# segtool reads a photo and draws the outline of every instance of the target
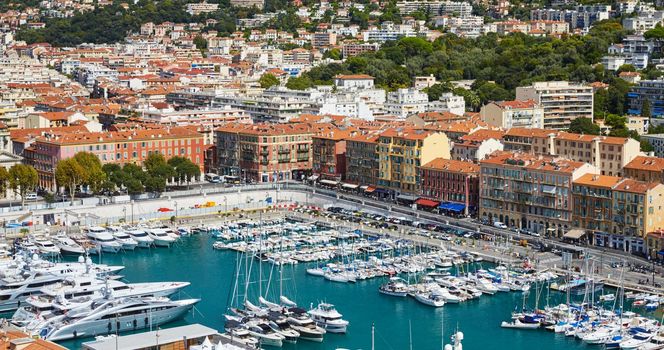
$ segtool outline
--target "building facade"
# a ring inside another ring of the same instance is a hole
[[[560,237],[572,227],[572,182],[586,173],[596,173],[597,169],[588,164],[549,156],[541,156],[519,152],[503,152],[494,152],[488,159],[480,161],[480,218],[491,222],[500,221],[511,227],[516,227],[549,236]]]
[[[524,101],[533,100],[544,109],[544,118],[543,127],[549,129],[565,129],[569,128],[571,121],[577,118],[584,117],[593,120],[593,90],[590,85],[572,84],[566,81],[554,81],[550,82],[537,82],[530,86],[516,88],[516,100]]]
[[[463,214],[468,215],[473,213],[477,210],[479,203],[479,174],[480,166],[474,163],[466,161],[451,160],[442,158],[437,158],[429,162],[420,167],[421,189],[420,196],[440,202],[450,202],[463,204]]]
[[[534,128],[544,128],[544,110],[531,99],[526,101],[507,101],[491,102],[481,108],[480,113],[482,120],[493,126],[507,129],[515,127]]]

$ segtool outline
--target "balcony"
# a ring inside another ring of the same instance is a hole
[[[308,147],[306,148],[298,148],[297,151],[299,153],[307,153],[311,150]]]
[[[280,154],[290,154],[291,150],[289,149],[279,149],[278,152]]]

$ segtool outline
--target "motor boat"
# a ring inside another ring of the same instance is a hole
[[[60,250],[61,254],[74,254],[81,255],[85,254],[85,249],[74,240],[65,235],[59,235],[54,238],[54,243]]]
[[[116,231],[112,233],[112,234],[116,241],[122,245],[122,249],[129,250],[133,250],[138,246],[138,242],[132,238],[129,234],[123,231]]]
[[[64,312],[95,300],[112,297],[116,298],[139,297],[168,297],[190,284],[189,282],[157,282],[135,283],[128,284],[121,281],[109,279],[99,279],[95,277],[83,276],[71,276],[53,285],[41,289],[41,295],[32,296],[25,301],[27,305],[20,307],[14,314],[11,320],[14,324],[23,326],[39,318],[45,318],[55,315],[59,312]]]
[[[311,308],[308,312],[314,322],[319,326],[331,333],[346,333],[347,327],[349,323],[348,321],[342,319],[342,315],[335,309],[334,305],[327,303],[319,303],[316,308]]]
[[[396,277],[391,277],[388,283],[384,284],[379,287],[379,292],[382,294],[393,296],[403,297],[407,296],[408,290],[408,286],[402,278]]]
[[[300,338],[306,340],[317,342],[322,342],[323,338],[326,333],[325,329],[317,325],[304,309],[292,307],[288,309],[285,313],[288,322],[294,330],[300,333]]]
[[[252,336],[246,328],[243,328],[241,323],[236,321],[229,320],[225,323],[224,327],[225,333],[221,334],[220,337],[223,338],[231,343],[239,344],[253,349],[257,349],[260,345],[260,341],[255,337]]]
[[[121,244],[115,240],[114,236],[108,231],[102,227],[89,227],[86,231],[86,236],[92,243],[96,245],[104,252],[111,253],[115,253],[119,252],[122,248]]]
[[[250,335],[259,339],[261,345],[277,347],[282,347],[285,337],[275,331],[265,322],[261,320],[251,320],[244,324]]]
[[[59,255],[61,251],[59,247],[58,247],[50,240],[46,238],[42,237],[38,237],[33,240],[34,245],[38,248],[40,254],[47,256],[55,256]]]
[[[517,319],[512,322],[508,322],[504,321],[501,323],[501,327],[504,328],[525,329],[536,329],[540,327],[540,323],[526,323],[522,322],[518,319]]]
[[[154,242],[154,239],[150,237],[146,231],[135,229],[137,230],[129,230],[125,232],[132,237],[137,243],[137,247],[142,248],[148,248],[152,246]]]
[[[93,336],[101,334],[116,333],[154,327],[182,318],[201,299],[190,299],[173,301],[167,298],[154,298],[118,298],[108,300],[104,299],[93,302],[90,306],[70,310],[65,314],[30,325],[26,330],[33,336],[39,336],[44,339],[54,341]]]
[[[445,302],[443,298],[440,296],[430,292],[420,292],[414,294],[414,298],[419,302],[427,306],[440,307],[444,306]]]
[[[629,339],[619,343],[620,349],[625,350],[631,350],[640,349],[641,346],[649,342],[654,335],[654,334],[647,332],[637,332],[632,335],[631,339]]]
[[[177,240],[170,236],[166,230],[162,229],[148,229],[146,231],[149,237],[153,239],[155,246],[160,247],[169,247]]]

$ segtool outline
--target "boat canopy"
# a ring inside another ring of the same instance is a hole
[[[465,210],[466,207],[465,204],[460,203],[448,202],[443,202],[439,204],[439,209],[446,210],[459,213]]]

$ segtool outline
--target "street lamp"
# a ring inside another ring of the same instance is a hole
[[[123,211],[124,221],[126,224],[127,219],[126,212],[127,209],[126,206],[127,205],[123,206]]]
[[[174,201],[175,208],[176,212],[176,217],[180,216],[178,214],[178,205],[177,201]]]

